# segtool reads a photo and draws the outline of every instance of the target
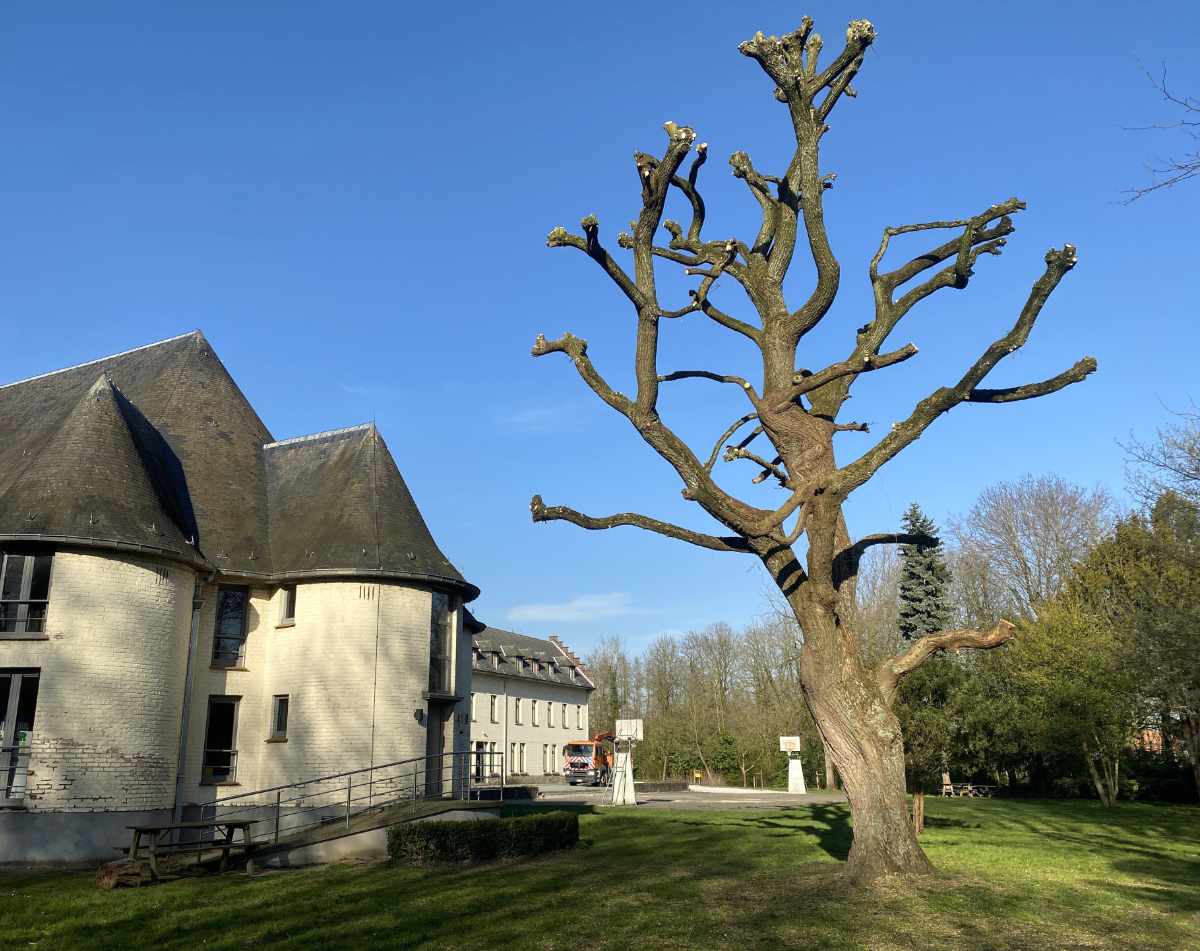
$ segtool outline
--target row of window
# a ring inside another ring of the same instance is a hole
[[[512,660],[518,671],[522,673],[531,673],[538,677],[544,674],[551,676],[557,676],[560,671],[559,662],[553,659],[547,661],[519,656],[514,656]],[[484,651],[475,647],[474,654],[474,661],[476,666],[489,666],[494,670],[499,670],[501,655],[499,651]],[[578,672],[576,666],[568,666],[570,678],[573,682],[578,681]],[[490,660],[485,658],[485,654],[490,655]]]
[[[527,744],[523,742],[512,742],[510,746],[510,764],[508,772],[512,774],[529,775],[527,756]],[[542,744],[541,759],[541,775],[551,775],[560,773],[559,746],[555,744]],[[491,744],[493,754],[495,744]]]
[[[559,721],[562,728],[571,729],[568,718],[569,707],[567,703],[556,704],[555,702],[513,697],[513,724],[524,725],[524,711],[527,705],[531,713],[531,726],[540,726],[540,711],[545,710],[546,726],[556,727],[556,706],[561,714]],[[500,706],[503,699],[500,695],[488,694],[489,722],[500,723]],[[583,730],[583,705],[574,705],[575,713],[575,729]],[[470,714],[472,722],[478,722],[477,709],[477,694],[472,693],[470,697]]]

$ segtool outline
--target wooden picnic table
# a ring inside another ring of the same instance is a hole
[[[221,871],[226,868],[230,850],[236,846],[233,840],[234,831],[241,831],[241,847],[247,855],[254,849],[250,837],[250,828],[256,820],[236,819],[214,819],[214,820],[152,825],[135,825],[127,826],[132,832],[132,840],[128,855],[130,861],[137,863],[143,837],[147,840],[148,851],[147,856],[152,876],[156,881],[159,877],[157,858],[163,854],[220,850],[222,854],[220,865]],[[172,845],[163,842],[172,832],[190,830],[211,830],[222,833],[224,838]]]
[[[984,784],[962,783],[944,783],[942,796],[990,798],[995,788],[994,786]]]

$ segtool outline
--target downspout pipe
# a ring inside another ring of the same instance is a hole
[[[183,799],[191,701],[194,690],[194,662],[197,645],[201,609],[205,602],[202,594],[204,586],[214,579],[216,573],[210,573],[207,578],[196,577],[193,592],[191,622],[185,668],[184,692],[182,702],[180,736],[178,747],[178,753],[172,823],[177,825],[182,821]]]

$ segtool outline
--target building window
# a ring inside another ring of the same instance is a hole
[[[492,652],[491,657],[491,665],[493,669],[499,669],[499,664],[500,656],[498,652]]]
[[[547,727],[554,727],[554,706],[553,702],[547,702]]]
[[[220,785],[236,783],[237,750],[236,745],[236,730],[240,697],[210,696],[209,701],[201,775],[201,785]]]
[[[549,744],[542,744],[542,759],[541,766],[542,774],[545,775],[550,772],[549,763],[550,755]]]
[[[451,606],[449,596],[441,592],[434,592],[432,598],[430,644],[429,690],[438,693],[449,693],[451,688]]]
[[[471,722],[477,722],[476,709],[476,695],[473,691],[470,695],[470,718]]]
[[[297,587],[295,584],[283,585],[281,589],[280,625],[295,624],[297,592]]]
[[[513,741],[510,745],[509,763],[507,771],[508,774],[514,774],[518,772],[517,749],[517,744]]]
[[[523,742],[518,744],[519,754],[519,772],[523,775],[528,775],[526,752],[526,744]]]
[[[499,703],[499,699],[498,695],[493,694],[489,696],[489,709],[490,721],[493,723],[499,723],[499,714],[498,709]]]
[[[39,684],[39,670],[0,670],[0,806],[6,803],[15,804],[24,801],[28,777],[30,734],[33,727]]]
[[[286,740],[287,736],[289,705],[289,695],[274,695],[273,700],[271,727],[271,740]]]
[[[563,729],[569,729],[568,714],[568,705],[564,702],[561,706],[561,721]]]
[[[558,757],[558,748],[557,744],[551,744],[551,773],[556,774],[560,772],[558,765],[559,760]]]
[[[0,549],[0,635],[44,634],[53,554],[32,554]]]
[[[570,678],[572,682],[576,682],[578,676],[576,667],[572,666],[570,669]]]
[[[532,725],[535,727],[539,726],[539,703],[535,700],[531,700]]]
[[[496,742],[493,741],[488,743],[488,776],[499,776],[499,762],[496,749]]]
[[[576,705],[576,730],[582,730],[583,728],[582,705]]]
[[[522,725],[522,704],[520,698],[514,698],[514,723],[518,725]]]
[[[241,667],[244,661],[249,595],[248,586],[222,585],[218,588],[212,664],[219,667]]]

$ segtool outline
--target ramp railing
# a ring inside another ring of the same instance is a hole
[[[190,807],[189,821],[249,820],[248,841],[257,845],[306,840],[321,841],[372,828],[369,817],[388,811],[388,820],[403,821],[406,813],[420,815],[423,803],[442,801],[467,801],[483,798],[478,777],[500,776],[499,786],[486,784],[503,802],[505,773],[502,753],[464,751],[409,758],[221,797]]]

